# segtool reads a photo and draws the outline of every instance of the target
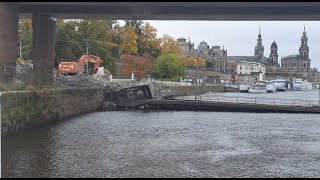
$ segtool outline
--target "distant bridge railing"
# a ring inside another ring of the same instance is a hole
[[[317,106],[320,107],[320,100],[313,100],[293,99],[289,99],[273,98],[253,97],[238,97],[234,96],[232,97],[228,96],[216,95],[204,96],[206,95],[199,95],[198,100],[203,101],[224,102],[240,103],[259,104],[273,105],[278,106],[276,105],[294,106],[298,106],[313,107]],[[189,100],[194,100],[194,96],[178,96],[180,97],[176,97],[176,99]]]
[[[165,85],[180,86],[195,86],[195,83],[189,82],[177,82],[167,81],[163,81],[152,79],[152,83],[153,82]],[[216,84],[210,83],[200,83],[198,82],[197,86],[220,86],[222,85],[234,88],[238,88],[238,86],[236,85],[232,85],[220,83],[221,84],[215,83]]]
[[[181,86],[192,86],[192,83],[178,82],[167,81],[163,81],[152,79],[152,83],[153,82],[165,85]]]

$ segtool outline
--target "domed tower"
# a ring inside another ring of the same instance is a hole
[[[305,59],[309,59],[309,48],[307,44],[308,38],[306,34],[305,28],[304,26],[304,31],[302,36],[301,39],[301,45],[299,49],[299,54],[300,58]]]
[[[262,37],[260,33],[260,26],[259,28],[259,33],[257,41],[257,45],[255,47],[255,54],[253,54],[259,58],[257,59],[261,59],[264,55],[264,46],[262,44],[262,40],[261,36]]]
[[[199,51],[203,52],[202,53],[202,54],[207,55],[209,54],[210,48],[211,47],[207,44],[208,43],[203,40],[202,43],[201,41],[198,47]]]
[[[278,64],[278,52],[277,54],[278,47],[276,42],[274,40],[272,44],[271,43],[271,48],[269,57],[272,64]]]

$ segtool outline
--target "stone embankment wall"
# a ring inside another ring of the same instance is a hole
[[[180,110],[189,111],[206,111],[219,112],[219,111],[226,112],[247,112],[268,113],[311,113],[320,114],[320,107],[316,107],[294,106],[280,105],[264,104],[244,103],[224,102],[202,101],[195,101],[173,100],[147,100],[146,109],[163,110],[171,110],[176,111]]]
[[[29,91],[7,92],[0,92],[0,103],[1,135],[4,136],[10,134],[14,134],[17,132],[26,128],[33,127],[56,121],[64,120],[73,116],[98,110],[103,107],[104,101],[104,91],[100,89],[94,89],[74,89],[54,90],[38,93]]]

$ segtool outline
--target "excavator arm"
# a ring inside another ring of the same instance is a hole
[[[98,69],[101,65],[102,61],[103,62],[100,58],[100,57],[92,55],[85,55],[86,57],[85,63],[88,62],[93,63],[94,65],[94,72],[96,73]]]
[[[79,58],[78,62],[62,62],[59,64],[59,68],[58,71],[63,73],[70,74],[74,74],[83,73],[84,71],[84,67],[87,62],[89,62],[94,64],[94,72],[96,73],[98,69],[103,61],[97,56],[86,54],[87,55],[83,55]]]

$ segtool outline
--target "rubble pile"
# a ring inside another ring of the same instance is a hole
[[[69,88],[67,89],[74,88],[80,88],[78,87],[87,88],[105,88],[106,86],[106,84],[101,81],[98,81],[90,76],[82,75],[67,76],[61,75],[56,75],[54,78],[54,87],[59,88]]]
[[[153,82],[154,90],[154,95],[155,99],[167,99],[173,96],[174,95],[170,89],[164,88],[162,84],[157,82]]]
[[[60,74],[54,74],[54,81],[53,88],[63,89],[84,88],[95,88],[102,89],[108,92],[118,91],[122,89],[139,86],[148,84],[151,81],[154,88],[154,99],[165,99],[174,95],[170,89],[164,87],[161,83],[154,81],[150,79],[143,79],[139,81],[133,81],[130,79],[116,79],[110,80],[107,75],[101,76],[93,76],[77,74],[78,75],[67,76]],[[29,77],[28,75],[33,73],[25,73],[17,75],[17,81],[21,84],[31,84],[28,82],[32,82],[32,76]]]
[[[118,91],[122,89],[138,86],[144,85],[150,83],[150,80],[143,79],[139,81],[123,80],[118,80],[114,79],[113,81],[108,80],[107,78],[101,77],[97,77],[82,75],[66,76],[60,75],[56,75],[55,78],[54,82],[54,86],[58,88],[81,88],[79,87],[86,88],[103,88],[107,92]],[[164,88],[162,84],[157,82],[151,81],[153,85],[154,89],[154,98],[157,99],[167,99],[173,96],[175,96],[174,95],[170,89],[166,88]]]

